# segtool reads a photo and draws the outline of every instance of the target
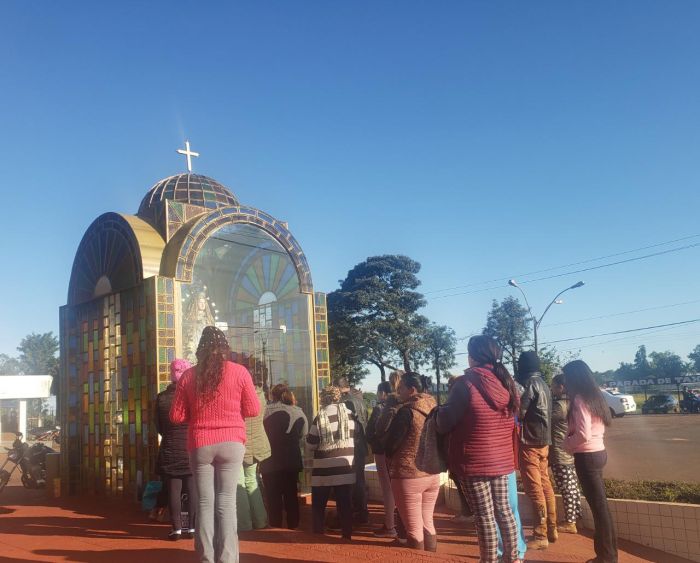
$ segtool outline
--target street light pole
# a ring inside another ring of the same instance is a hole
[[[547,306],[539,319],[536,318],[530,306],[526,296],[523,290],[513,278],[508,281],[509,286],[517,288],[522,294],[528,309],[533,325],[534,348],[536,353],[538,353],[538,330],[544,317],[551,307],[553,305],[563,303],[558,299],[561,295],[570,290],[584,286],[584,282],[580,281],[571,286],[566,288],[558,293]]]

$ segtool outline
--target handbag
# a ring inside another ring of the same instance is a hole
[[[155,508],[158,495],[162,489],[163,485],[163,481],[148,481],[144,489],[141,502],[142,506],[142,510],[147,512]]]
[[[416,468],[421,471],[430,474],[437,474],[447,471],[447,466],[446,457],[444,451],[444,437],[438,434],[436,424],[435,416],[428,415],[422,429],[416,456]]]

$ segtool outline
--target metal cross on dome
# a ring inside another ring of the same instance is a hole
[[[198,153],[190,150],[190,144],[187,139],[185,142],[185,149],[177,149],[178,153],[186,156],[187,160],[187,164],[188,172],[192,172],[192,164],[191,157],[198,157],[201,155]]]

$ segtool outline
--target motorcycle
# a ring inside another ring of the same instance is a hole
[[[58,444],[60,443],[60,425],[55,428],[42,433],[35,437],[35,440],[39,442],[50,442],[52,441]]]
[[[21,482],[25,488],[34,489],[43,488],[46,484],[46,455],[50,453],[56,453],[53,449],[41,443],[36,443],[31,446],[22,441],[23,433],[15,433],[16,437],[12,444],[12,448],[5,448],[7,451],[7,458],[0,468],[0,493],[5,488],[15,470],[19,467],[21,474]],[[12,468],[7,471],[6,467],[9,463],[13,464]]]
[[[680,401],[680,405],[682,412],[693,413],[700,413],[700,398],[694,394],[690,393],[685,393],[684,398]]]

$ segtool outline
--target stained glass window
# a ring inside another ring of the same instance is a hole
[[[267,388],[281,382],[289,383],[300,405],[310,415],[312,408],[312,388],[314,379],[313,336],[310,320],[313,316],[312,296],[301,292],[296,269],[286,250],[268,233],[254,225],[236,223],[222,226],[211,235],[199,252],[193,270],[192,283],[181,286],[182,355],[196,363],[195,353],[202,330],[206,325],[216,325],[228,335],[235,361],[247,366],[255,378]]]

